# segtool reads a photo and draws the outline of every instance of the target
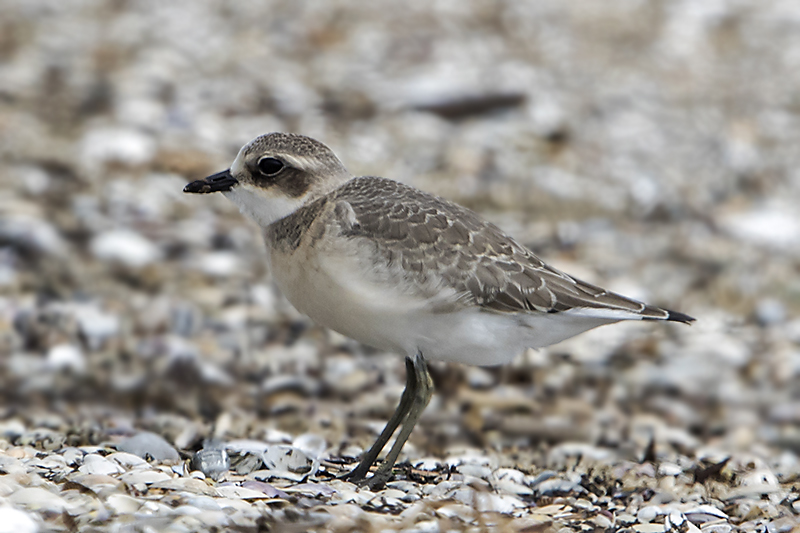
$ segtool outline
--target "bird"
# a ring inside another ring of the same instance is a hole
[[[184,192],[203,194],[220,192],[237,206],[242,214],[256,222],[262,230],[272,278],[289,302],[312,320],[361,343],[405,356],[406,383],[397,408],[376,440],[345,479],[374,489],[392,478],[394,464],[435,389],[426,362],[443,361],[483,366],[504,365],[527,348],[543,348],[602,325],[629,320],[669,321],[690,324],[694,317],[643,303],[573,277],[549,265],[501,229],[465,207],[394,180],[373,176],[353,177],[332,150],[319,141],[299,134],[275,132],[256,137],[241,148],[229,169],[185,185]],[[372,473],[372,467],[399,426],[399,433],[382,463]]]

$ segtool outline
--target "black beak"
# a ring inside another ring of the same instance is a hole
[[[188,183],[182,191],[186,193],[194,193],[205,194],[215,192],[224,192],[229,191],[239,182],[230,173],[229,169],[210,176],[204,179]]]

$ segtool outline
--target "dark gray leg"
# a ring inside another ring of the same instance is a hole
[[[407,357],[405,361],[406,363],[406,386],[402,394],[398,407],[384,428],[379,437],[363,457],[358,466],[344,477],[347,480],[357,483],[364,480],[371,467],[386,444],[402,421],[407,417],[411,409],[413,398],[417,389],[417,373],[414,367],[414,359]]]
[[[427,406],[434,390],[433,382],[422,354],[418,353],[413,360],[413,371],[415,375],[416,387],[412,396],[410,407],[401,428],[400,432],[387,456],[373,476],[366,481],[366,485],[370,488],[376,488],[384,484],[391,476],[393,467],[404,445],[424,410]]]

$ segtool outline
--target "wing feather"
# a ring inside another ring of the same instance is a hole
[[[371,177],[353,179],[334,193],[334,201],[347,203],[348,208],[334,211],[345,213],[351,220],[341,221],[342,235],[359,240],[374,250],[374,260],[393,272],[397,282],[414,288],[421,297],[437,301],[437,309],[448,310],[469,305],[500,313],[548,313],[577,312],[585,308],[592,317],[602,317],[605,309],[610,321],[619,317],[687,321],[690,317],[639,302],[572,277],[546,264],[528,249],[468,209],[391,180]],[[453,297],[448,306],[441,303],[442,288]]]

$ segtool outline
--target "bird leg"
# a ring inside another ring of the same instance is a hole
[[[348,480],[358,483],[363,481],[370,468],[398,426],[402,423],[402,428],[389,453],[377,471],[365,484],[371,488],[381,485],[391,476],[391,471],[403,446],[428,403],[433,392],[433,383],[422,355],[418,353],[414,358],[406,357],[406,386],[396,410],[378,438],[355,469],[344,477]]]

